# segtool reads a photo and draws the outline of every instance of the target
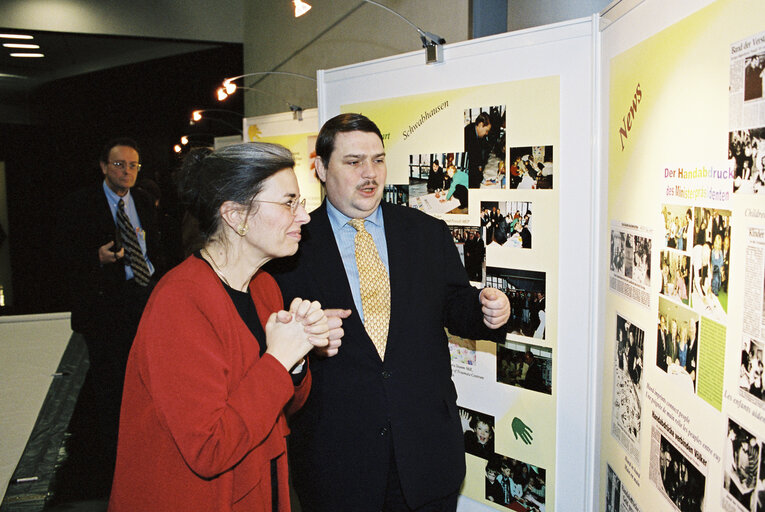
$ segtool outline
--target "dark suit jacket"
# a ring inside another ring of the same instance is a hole
[[[282,289],[286,305],[296,296],[320,301],[324,308],[348,308],[354,312],[343,324],[345,334],[338,355],[324,360],[311,356],[313,387],[305,407],[293,418],[290,444],[293,478],[304,510],[335,512],[379,511],[383,504],[392,445],[403,493],[412,508],[457,491],[465,475],[463,435],[458,415],[445,327],[455,334],[474,339],[504,339],[505,329],[494,331],[484,327],[478,296],[480,291],[470,286],[446,223],[415,210],[382,203],[390,270],[391,294],[391,319],[384,363],[380,360],[355,308],[344,268],[324,205],[311,214],[313,220],[303,228],[304,237],[297,255],[271,269]]]
[[[85,332],[90,322],[99,315],[107,314],[108,308],[120,303],[125,282],[125,269],[122,263],[101,265],[98,258],[98,248],[115,239],[116,227],[103,190],[102,181],[95,186],[86,187],[65,199],[59,218],[61,223],[58,233],[61,238],[57,243],[72,311],[71,324],[74,331]],[[132,189],[131,193],[143,229],[146,233],[147,251],[150,260],[155,268],[154,278],[159,277],[162,266],[156,212],[148,195],[140,190]]]

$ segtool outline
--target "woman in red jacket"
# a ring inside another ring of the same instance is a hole
[[[170,272],[157,285],[144,311],[128,361],[121,415],[116,468],[109,511],[289,511],[286,437],[289,431],[284,417],[303,405],[312,381],[303,357],[315,346],[324,346],[342,333],[334,320],[331,326],[318,303],[295,298],[288,311],[283,310],[282,296],[273,278],[259,268],[270,259],[291,255],[297,251],[302,225],[310,221],[300,197],[291,153],[280,145],[250,143],[190,154],[182,170],[180,182],[181,199],[198,220],[205,245]]]

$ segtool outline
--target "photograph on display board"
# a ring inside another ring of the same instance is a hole
[[[730,511],[759,511],[763,509],[763,503],[759,503],[762,494],[765,490],[762,486],[762,474],[759,478],[757,473],[761,471],[761,455],[762,443],[756,436],[733,420],[729,418],[727,429],[727,437],[723,459],[724,471],[724,480],[723,509]]]
[[[389,184],[384,186],[383,199],[387,203],[399,205],[408,206],[409,202],[409,186],[405,185],[391,185]]]
[[[607,464],[606,502],[606,512],[640,512],[640,508],[638,507],[637,503],[625,487],[622,486],[620,479],[609,464]]]
[[[545,272],[487,266],[485,286],[496,288],[505,293],[510,301],[511,313],[507,329],[508,334],[540,339],[545,339],[546,317],[546,277]]]
[[[546,470],[541,468],[497,453],[488,460],[485,471],[485,496],[487,500],[515,511],[532,512],[545,511],[546,491]]]
[[[554,172],[553,148],[551,144],[546,146],[531,146],[510,148],[510,160],[509,189],[552,189]]]
[[[469,339],[460,337],[447,332],[448,343],[451,363],[453,369],[461,367],[474,367],[476,364],[476,341]]]
[[[504,345],[497,345],[497,382],[551,395],[552,387],[552,349],[518,342],[507,341]]]
[[[409,206],[431,215],[456,214],[468,214],[468,194],[467,153],[461,153],[433,153],[413,155],[409,155]]]
[[[725,322],[728,302],[728,284],[730,272],[729,265],[730,257],[731,211],[725,210],[695,207],[694,212],[694,245],[691,251],[692,277],[691,307],[698,312],[719,322]]]
[[[689,248],[689,236],[693,231],[693,210],[691,206],[666,204],[662,206],[662,214],[665,228],[664,235],[664,248],[676,249],[680,251],[687,251]]]
[[[652,244],[650,231],[641,227],[613,220],[610,235],[609,288],[613,291],[647,308],[650,304],[651,263],[651,256]]]
[[[685,305],[689,305],[690,273],[690,256],[671,249],[660,252],[660,266],[662,282],[660,290],[660,294],[675,301],[681,302]]]
[[[729,166],[734,170],[733,193],[760,193],[765,192],[765,126],[755,129],[737,130],[729,133],[729,145],[728,150]]]
[[[488,460],[494,455],[494,431],[495,421],[494,416],[462,407],[458,406],[459,414],[463,431],[466,453]]]
[[[744,61],[744,101],[754,101],[763,99],[763,85],[765,82],[765,52],[747,57]]]
[[[660,297],[657,339],[657,348],[656,363],[657,367],[671,376],[674,386],[678,389],[684,390],[690,393],[695,393],[698,363],[699,329],[699,315],[693,311]]]
[[[480,206],[481,226],[484,232],[484,239],[487,245],[495,243],[504,248],[517,248],[532,249],[532,203],[516,201],[482,201]]]
[[[745,335],[742,343],[738,385],[742,395],[751,403],[762,409],[765,408],[765,391],[763,388],[763,372],[764,368],[763,359],[763,349],[765,344],[761,341]]]
[[[449,226],[453,238],[470,281],[483,283],[484,278],[485,256],[485,245],[482,236],[482,230],[477,226]]]
[[[704,500],[706,477],[694,463],[692,458],[670,441],[672,437],[660,428],[655,426],[653,436],[659,436],[659,450],[652,450],[652,456],[658,456],[659,473],[651,472],[651,478],[654,483],[676,510],[683,512],[693,512],[711,509],[704,506]]]
[[[469,189],[500,189],[505,188],[506,134],[506,106],[496,106],[473,108],[464,110],[464,150],[467,155],[467,166]]]
[[[614,368],[614,384],[611,435],[619,442],[635,461],[639,461],[639,444],[641,425],[644,339],[645,335],[644,331],[620,315],[616,317],[616,344]]]

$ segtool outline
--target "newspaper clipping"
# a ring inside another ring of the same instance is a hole
[[[610,289],[615,292],[647,308],[650,306],[651,257],[651,231],[647,229],[621,222],[613,221],[611,230],[610,251]]]
[[[613,470],[610,465],[607,465],[607,483],[606,506],[606,512],[640,512],[640,509],[632,496],[622,484],[620,479]]]
[[[761,149],[765,140],[765,99],[763,87],[765,80],[765,31],[730,45],[730,110],[729,155],[731,167],[734,171],[734,193],[750,194],[763,192],[765,188],[765,153]]]
[[[643,353],[645,335],[644,330],[637,327],[621,315],[617,315],[615,340],[616,346],[614,368],[614,384],[611,434],[619,442],[634,461],[639,464],[642,399]]]

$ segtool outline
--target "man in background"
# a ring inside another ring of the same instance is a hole
[[[144,307],[154,284],[161,264],[156,212],[152,199],[145,191],[133,190],[141,166],[138,144],[130,138],[118,138],[107,143],[103,149],[99,164],[104,180],[79,191],[65,199],[61,209],[58,248],[72,314],[71,321],[72,330],[83,335],[88,349],[90,365],[75,416],[73,428],[82,428],[78,442],[87,453],[76,454],[86,459],[88,480],[100,482],[93,485],[93,493],[108,496],[116,454],[116,442],[123,381],[128,354]]]

